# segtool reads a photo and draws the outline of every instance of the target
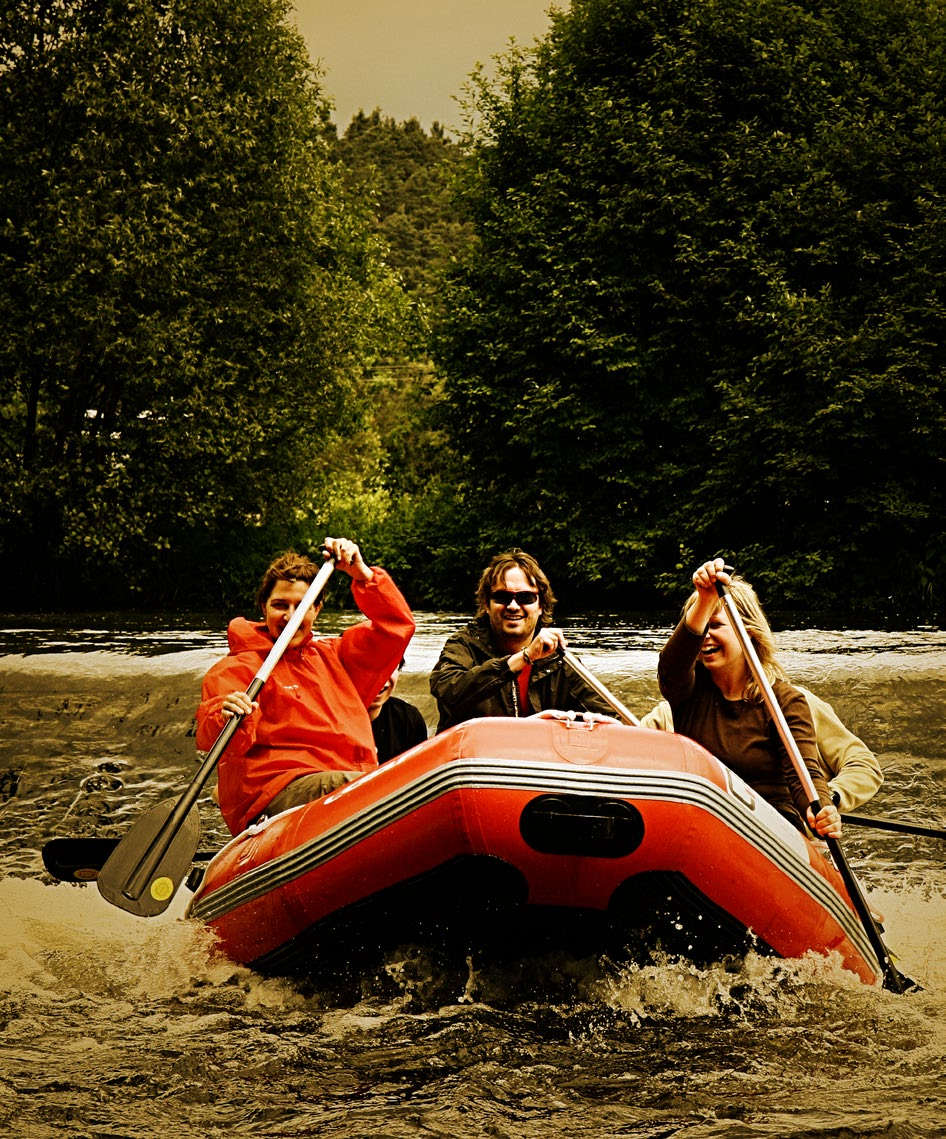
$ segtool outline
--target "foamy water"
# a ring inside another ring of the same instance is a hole
[[[874,907],[883,912],[886,942],[923,990],[899,996],[860,984],[829,958],[787,962],[753,956],[704,968],[659,958],[644,967],[600,959],[547,958],[489,970],[474,960],[448,969],[428,947],[403,946],[353,992],[322,976],[306,984],[262,977],[219,956],[205,928],[184,920],[185,891],[160,918],[137,919],[106,904],[94,888],[51,884],[40,863],[41,844],[55,834],[120,835],[146,803],[183,789],[195,770],[190,721],[201,671],[223,648],[208,633],[176,630],[161,653],[135,654],[130,634],[114,652],[100,642],[40,647],[0,657],[2,704],[0,835],[0,1128],[21,1139],[255,1136],[449,1136],[453,1139],[576,1137],[735,1139],[851,1136],[917,1139],[946,1136],[946,842],[847,827],[844,848]],[[877,749],[888,780],[870,810],[932,826],[946,826],[945,648],[934,636],[800,634],[789,647],[799,682],[820,678],[835,705]],[[573,635],[582,657],[633,710],[646,711],[655,691],[649,668],[663,630],[618,629],[605,638],[590,627]],[[423,637],[410,652],[401,691],[432,716],[424,669],[454,618],[423,623]],[[204,800],[205,846],[223,839],[218,816]]]

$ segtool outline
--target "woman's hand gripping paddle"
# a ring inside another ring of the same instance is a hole
[[[810,774],[766,675],[728,587],[717,580],[716,589],[739,641],[753,676],[764,696],[766,704],[793,765],[803,785],[813,813],[816,817],[822,806]],[[861,889],[848,864],[837,839],[825,835],[827,846],[881,968],[884,987],[896,993],[919,989],[919,984],[899,972],[894,965],[890,954],[884,945],[879,928],[870,911]],[[726,573],[732,574],[732,569],[726,566]]]
[[[190,785],[179,798],[160,803],[143,814],[110,854],[97,878],[98,891],[113,905],[139,916],[156,916],[167,908],[190,868],[200,837],[200,823],[197,799],[242,720],[243,716],[233,715],[225,724]],[[298,629],[307,611],[317,600],[334,570],[335,558],[327,561],[312,582],[246,691],[251,700],[255,699]]]

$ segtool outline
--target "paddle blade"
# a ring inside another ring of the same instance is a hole
[[[155,806],[141,816],[111,854],[98,875],[97,886],[103,897],[113,905],[139,916],[155,916],[165,911],[181,884],[188,875],[200,838],[199,810],[194,806],[179,825],[169,823],[179,800],[169,799]]]
[[[119,844],[119,840],[112,838],[63,838],[49,840],[42,849],[42,859],[47,872],[57,880],[80,883],[88,883],[96,880],[104,864]]]

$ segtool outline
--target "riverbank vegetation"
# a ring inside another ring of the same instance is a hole
[[[417,607],[467,609],[477,571],[494,550],[517,543],[539,555],[566,604],[641,609],[678,603],[695,561],[720,551],[756,583],[770,606],[937,618],[946,563],[944,529],[946,196],[946,9],[916,0],[573,0],[534,49],[511,48],[496,73],[471,76],[462,139],[370,111],[340,128],[283,0],[128,1],[119,10],[81,0],[13,0],[0,15],[3,225],[0,229],[0,558],[8,608],[243,604],[271,552],[346,531],[395,574]]]

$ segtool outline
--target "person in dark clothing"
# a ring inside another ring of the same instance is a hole
[[[368,707],[379,764],[391,759],[424,741],[429,737],[424,717],[418,708],[407,701],[393,695],[404,660],[388,680],[376,698]]]
[[[526,716],[549,709],[602,714],[613,718],[611,706],[564,664],[560,651],[567,647],[563,631],[552,626],[555,599],[550,583],[535,558],[521,550],[513,549],[495,556],[480,577],[476,593],[477,617],[447,640],[430,678],[430,691],[437,701],[439,714],[438,733],[472,718],[486,716]]]

